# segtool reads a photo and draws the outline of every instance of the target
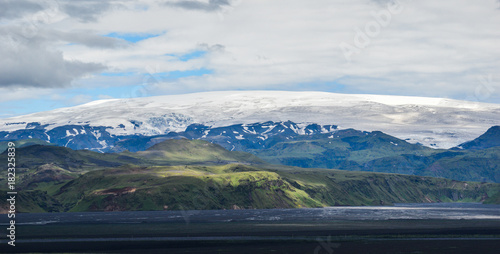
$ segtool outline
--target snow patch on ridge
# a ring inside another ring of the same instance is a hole
[[[289,121],[297,123],[297,128],[291,126],[293,131],[302,135],[308,134],[305,129],[308,123],[315,123],[321,125],[337,125],[339,129],[352,128],[367,131],[379,130],[399,138],[438,148],[449,148],[470,140],[480,135],[493,125],[500,125],[500,105],[436,98],[397,96],[341,94],[318,92],[253,91],[227,91],[124,99],[116,99],[96,101],[74,107],[60,109],[4,119],[0,119],[0,131],[10,132],[27,128],[29,123],[38,123],[48,131],[67,124],[95,127],[104,127],[113,136],[136,135],[156,135],[184,131],[189,124],[197,123],[213,127],[218,127],[243,124],[245,133],[257,134],[255,130],[245,124]],[[82,134],[82,130],[68,133],[68,135]],[[276,125],[265,126],[270,132]],[[284,128],[288,128],[286,124],[280,123]],[[132,121],[143,124],[134,125]],[[329,131],[321,129],[325,134]]]

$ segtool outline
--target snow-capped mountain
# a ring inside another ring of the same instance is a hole
[[[193,124],[187,127],[185,131],[181,132],[171,132],[165,135],[153,136],[128,136],[124,139],[114,143],[114,147],[111,151],[119,151],[128,150],[133,152],[145,150],[155,144],[163,141],[167,139],[180,139],[184,138],[191,139],[199,139],[218,144],[228,150],[245,151],[268,148],[282,141],[295,141],[298,139],[321,139],[325,138],[330,139],[340,135],[336,125],[298,124],[290,121],[284,122],[274,122],[270,121],[268,122],[249,124],[238,124],[222,127],[211,127],[200,124]],[[366,135],[365,132],[348,130],[347,133],[355,133],[359,135]]]
[[[87,148],[106,149],[113,146],[114,142],[128,136],[137,135],[152,136],[185,131],[187,127],[193,124],[199,124],[213,128],[242,124],[291,121],[299,126],[294,131],[298,134],[305,134],[306,127],[313,123],[323,126],[335,125],[340,129],[352,128],[365,131],[381,131],[407,141],[438,148],[450,148],[475,138],[485,132],[489,127],[500,124],[500,105],[435,98],[396,96],[342,94],[320,92],[254,91],[226,91],[124,99],[100,100],[77,106],[4,119],[0,119],[0,140],[28,138],[37,138],[58,143],[65,142],[67,146],[79,149]]]

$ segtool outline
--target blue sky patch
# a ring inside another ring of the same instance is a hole
[[[166,81],[173,80],[185,77],[194,76],[201,76],[211,74],[213,74],[213,70],[205,69],[206,68],[201,68],[201,69],[182,71],[177,71],[165,72],[150,74],[151,76],[159,81]]]
[[[193,59],[199,58],[204,56],[207,52],[205,51],[195,51],[193,52],[179,56],[179,60],[182,61],[187,61]]]
[[[167,56],[171,56],[175,57],[179,60],[185,62],[194,59],[200,58],[204,56],[207,52],[207,51],[198,50],[196,51],[190,52],[182,55],[172,54],[166,54]]]
[[[110,33],[104,36],[108,37],[117,38],[125,40],[129,42],[135,43],[143,40],[151,38],[160,36],[162,34],[158,34],[138,33],[117,33],[113,32],[115,33]]]
[[[18,100],[19,106],[13,108],[9,106],[11,102],[0,102],[0,106],[10,110],[5,110],[0,114],[0,118],[3,118],[43,111],[52,110],[58,108],[72,106],[79,104],[71,101],[75,96],[82,95],[86,95],[92,100],[104,99],[100,96],[105,95],[114,98],[132,98],[154,96],[154,91],[149,90],[149,85],[156,83],[173,81],[181,78],[208,75],[215,72],[209,69],[202,68],[193,70],[179,71],[164,72],[152,74],[133,72],[104,72],[99,75],[109,77],[139,77],[139,82],[134,85],[85,88],[76,88],[57,91],[63,97],[57,101],[49,97],[45,97],[38,99],[30,99]]]

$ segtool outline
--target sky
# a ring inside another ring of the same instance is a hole
[[[0,0],[0,107],[0,118],[4,118],[63,107],[73,106],[100,99],[141,97],[210,91],[247,90],[321,91],[352,94],[379,94],[438,97],[500,104],[500,0],[348,0],[137,0]]]

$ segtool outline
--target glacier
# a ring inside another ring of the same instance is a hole
[[[493,104],[440,98],[355,94],[345,94],[321,92],[265,91],[219,91],[212,92],[120,99],[100,100],[81,105],[9,118],[0,119],[0,129],[4,139],[8,139],[8,135],[16,131],[44,129],[44,139],[50,138],[51,131],[67,126],[64,134],[68,136],[91,133],[96,136],[96,142],[104,146],[108,146],[97,135],[116,137],[136,135],[152,136],[184,131],[192,124],[200,124],[213,128],[241,124],[291,121],[298,124],[297,134],[307,135],[304,128],[311,124],[334,125],[341,129],[351,128],[366,131],[381,131],[412,143],[418,143],[435,148],[450,148],[475,138],[485,132],[489,127],[500,124],[500,104]]]

